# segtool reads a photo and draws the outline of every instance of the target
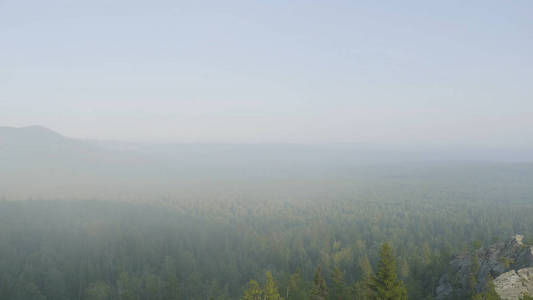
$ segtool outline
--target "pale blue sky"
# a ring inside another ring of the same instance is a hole
[[[74,137],[144,141],[208,142],[288,142],[303,143],[356,142],[391,145],[444,145],[506,147],[533,147],[533,1],[363,1],[218,1],[46,0],[0,0],[0,125],[15,126],[39,124]]]

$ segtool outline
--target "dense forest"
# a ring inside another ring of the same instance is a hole
[[[108,201],[112,199],[75,200],[33,199],[13,201],[7,198],[0,201],[0,299],[238,299],[263,295],[267,299],[305,299],[368,299],[365,292],[383,267],[383,245],[388,244],[398,283],[405,288],[409,299],[432,299],[438,278],[444,273],[453,254],[505,239],[515,233],[522,233],[529,242],[533,237],[533,166],[525,164],[488,164],[447,166],[442,165],[366,169],[368,176],[344,176],[325,181],[258,184],[253,188],[219,189],[182,197],[163,197],[147,201]],[[255,192],[241,193],[248,189]]]
[[[332,1],[0,0],[0,300],[533,300],[533,0],[505,1]]]

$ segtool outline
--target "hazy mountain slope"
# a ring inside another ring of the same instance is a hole
[[[75,193],[83,194],[89,191],[95,196],[105,190],[113,190],[121,186],[135,182],[145,181],[147,177],[154,176],[156,169],[154,163],[147,158],[132,152],[109,151],[79,140],[68,138],[50,130],[39,126],[19,128],[0,127],[0,187],[4,195],[15,197],[52,197]]]
[[[475,163],[452,163],[435,159],[431,163],[423,162],[431,157],[410,153],[387,151],[357,150],[352,147],[295,145],[285,144],[149,144],[91,141],[72,139],[42,127],[34,126],[22,128],[0,127],[0,198],[18,199],[30,198],[86,198],[119,199],[220,198],[229,197],[260,198],[261,193],[276,191],[279,197],[317,198],[334,192],[342,193],[354,190],[356,186],[368,186],[376,182],[397,185],[407,180],[412,184],[416,182],[438,182],[443,185],[467,182],[478,180],[484,184],[491,181],[495,185],[500,184],[509,175],[516,179],[516,174],[525,174],[517,178],[529,178],[533,169],[530,164]]]

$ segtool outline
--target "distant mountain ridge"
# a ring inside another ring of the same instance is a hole
[[[277,161],[285,163],[303,162],[308,163],[321,162],[345,164],[358,163],[434,162],[439,161],[480,161],[533,162],[533,151],[512,149],[474,149],[424,150],[413,148],[409,149],[395,148],[387,149],[382,147],[358,144],[314,144],[310,145],[283,143],[154,143],[88,140],[67,137],[57,132],[40,125],[35,125],[24,127],[14,127],[0,126],[0,147],[10,145],[34,145],[47,147],[68,144],[75,147],[97,150],[116,152],[131,152],[161,159],[178,159],[183,158],[183,164],[195,160],[206,159],[205,163],[216,163],[219,158],[232,163],[237,163],[242,160],[269,161]]]
[[[507,164],[476,162],[449,162],[439,154],[365,149],[317,145],[279,144],[158,144],[112,142],[74,139],[41,126],[31,126],[19,128],[0,127],[0,197],[23,199],[30,197],[53,198],[57,197],[102,198],[153,198],[155,194],[164,197],[177,194],[182,195],[186,191],[203,192],[207,189],[232,189],[239,191],[264,184],[279,185],[293,184],[294,189],[301,189],[300,185],[319,184],[324,188],[353,180],[378,180],[400,178],[407,176],[447,176],[451,174],[465,174],[487,169],[490,173],[504,165],[506,172],[530,172],[532,164]]]
[[[140,181],[143,174],[138,164],[145,163],[141,157],[131,153],[118,153],[106,150],[84,141],[66,137],[42,126],[30,126],[20,128],[0,127],[0,195],[9,198],[45,197],[52,198],[56,196],[94,193],[99,195],[104,189],[108,190],[128,178],[137,177],[136,181]]]
[[[313,165],[344,166],[352,164],[392,162],[406,160],[419,160],[416,155],[395,151],[371,150],[362,150],[346,148],[338,148],[315,145],[285,144],[276,144],[272,143],[258,144],[189,143],[170,143],[162,144],[115,142],[92,140],[83,140],[66,137],[56,132],[41,126],[31,126],[22,128],[0,127],[0,151],[12,150],[12,152],[29,151],[35,156],[52,150],[60,152],[51,155],[59,160],[61,155],[86,159],[97,153],[115,156],[119,160],[126,156],[133,155],[140,159],[163,162],[166,166],[171,161],[177,164],[176,166],[212,167],[230,167],[241,166],[250,167],[264,164],[280,166]]]
[[[17,128],[13,127],[0,126],[0,145],[8,143],[13,143],[26,142],[24,143],[51,142],[64,141],[69,140],[60,134],[45,127],[37,125],[32,126],[22,127]]]

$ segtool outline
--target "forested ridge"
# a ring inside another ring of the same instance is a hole
[[[326,190],[316,194],[311,186],[307,192],[285,194],[283,185],[277,191],[249,197],[228,192],[220,197],[159,198],[149,202],[95,200],[73,201],[47,199],[14,201],[0,200],[0,299],[238,299],[246,296],[253,286],[264,296],[266,292],[287,299],[370,299],[364,293],[372,279],[379,274],[383,245],[388,243],[398,281],[404,286],[409,299],[431,299],[438,279],[444,273],[453,254],[504,239],[516,233],[524,234],[527,242],[533,238],[532,167],[511,165],[466,172],[462,169],[426,169],[411,176],[384,176],[379,180],[361,182],[338,179],[351,188]],[[306,184],[297,186],[305,190]]]

